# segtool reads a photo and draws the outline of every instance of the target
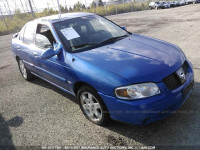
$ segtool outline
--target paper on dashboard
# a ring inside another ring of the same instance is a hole
[[[80,36],[72,27],[68,28],[65,28],[60,30],[64,36],[65,36],[67,40],[71,40],[77,38],[81,37]]]

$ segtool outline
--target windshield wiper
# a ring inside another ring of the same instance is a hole
[[[77,45],[70,47],[73,48],[81,48],[87,46],[93,46],[99,43],[87,43],[85,44]]]
[[[113,37],[106,40],[102,42],[98,43],[89,43],[78,45],[73,46],[70,48],[74,49],[73,48],[77,49],[82,48],[88,46],[86,47],[90,46],[88,47],[96,46],[94,47],[98,46],[109,43],[110,42],[122,39],[123,38],[129,36],[127,35],[122,35],[124,36]]]
[[[98,43],[98,45],[101,45],[109,43],[115,41],[117,41],[123,38],[129,36],[127,35],[122,35],[124,36],[113,37],[106,40],[102,42]]]

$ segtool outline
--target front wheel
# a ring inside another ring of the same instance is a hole
[[[29,81],[33,79],[33,76],[26,68],[23,61],[20,59],[18,59],[18,63],[19,69],[22,75],[25,80]]]
[[[79,105],[83,113],[87,119],[96,124],[101,126],[106,125],[108,124],[110,120],[110,116],[106,107],[103,101],[99,95],[98,95],[96,91],[88,86],[84,86],[80,88],[77,95],[77,98],[79,102]]]
[[[149,6],[149,10],[152,10],[152,7]]]

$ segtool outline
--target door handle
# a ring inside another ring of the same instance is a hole
[[[17,50],[20,50],[20,48],[21,47],[17,46]]]

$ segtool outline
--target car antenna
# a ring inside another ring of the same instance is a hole
[[[59,0],[57,0],[58,7],[59,13],[59,20],[61,17],[61,10],[59,2]]]

